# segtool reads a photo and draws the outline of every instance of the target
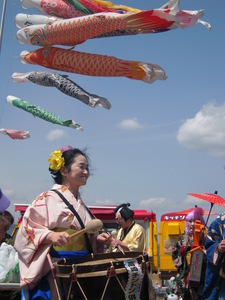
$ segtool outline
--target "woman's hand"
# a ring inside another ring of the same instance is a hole
[[[112,236],[107,233],[104,232],[100,234],[97,236],[97,241],[105,244],[110,244],[111,237]]]
[[[56,246],[61,247],[65,245],[70,242],[71,239],[69,234],[68,233],[64,231],[65,232],[55,232],[51,231],[46,237],[44,242],[51,243]]]

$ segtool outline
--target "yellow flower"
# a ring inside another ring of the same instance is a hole
[[[49,163],[49,168],[52,170],[57,171],[61,169],[61,167],[63,167],[65,163],[65,161],[63,157],[62,156],[62,152],[59,150],[55,150],[54,152],[50,153],[50,158],[48,160],[50,164]]]

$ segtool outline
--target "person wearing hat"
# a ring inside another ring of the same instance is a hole
[[[0,190],[0,213],[6,210],[10,205],[10,201],[3,193],[1,189]]]
[[[114,211],[115,213],[115,219],[120,228],[117,234],[116,238],[112,236],[110,237],[110,241],[112,248],[111,252],[124,251],[130,251],[145,252],[146,246],[146,236],[144,228],[133,220],[134,212],[133,210],[129,209],[130,203],[120,204]],[[107,233],[103,233],[98,236],[98,240],[107,243],[109,237]]]

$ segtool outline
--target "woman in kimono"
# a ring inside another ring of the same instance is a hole
[[[192,291],[189,287],[188,281],[190,258],[190,251],[192,248],[192,244],[194,239],[194,235],[195,221],[200,220],[202,225],[205,225],[205,222],[203,218],[203,209],[197,206],[193,211],[187,214],[185,224],[185,233],[180,236],[172,250],[172,257],[174,266],[177,268],[177,274],[175,280],[175,292],[179,297],[179,299],[187,300],[194,299],[201,299],[200,296],[202,291],[198,290],[202,287],[203,289],[203,284],[199,285],[196,291],[194,287]]]
[[[207,299],[214,300],[218,299],[223,300],[225,299],[225,263],[224,259],[225,247],[225,213],[223,213],[215,219],[208,228],[208,232],[205,243],[205,247],[207,255],[207,267],[206,271],[205,284],[203,292],[202,299]]]
[[[70,251],[70,254],[81,252],[82,255],[92,252],[93,249],[88,235],[81,235],[71,239],[70,234],[84,227],[93,217],[89,210],[84,204],[80,196],[79,187],[86,185],[89,175],[89,160],[86,154],[78,149],[68,146],[59,149],[50,154],[49,163],[49,170],[55,182],[51,190],[41,193],[27,209],[23,217],[14,245],[19,255],[19,261],[22,292],[22,299],[58,299],[57,289],[54,284],[50,269],[51,262],[49,253],[58,260],[61,252],[65,254],[66,251]]]

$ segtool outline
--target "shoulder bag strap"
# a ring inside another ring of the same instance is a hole
[[[75,216],[79,222],[82,229],[85,228],[85,227],[79,215],[75,209],[74,209],[73,205],[69,203],[69,202],[58,190],[54,189],[51,190],[53,191],[59,195],[59,196],[64,202],[67,206],[72,212]],[[89,253],[93,253],[93,251],[90,240],[87,233],[84,233],[85,238]]]
[[[96,218],[92,213],[90,209],[83,203],[83,204],[88,212],[92,219],[96,219]]]

